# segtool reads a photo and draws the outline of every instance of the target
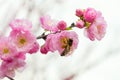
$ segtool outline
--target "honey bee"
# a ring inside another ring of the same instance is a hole
[[[73,43],[73,40],[72,39],[68,39],[67,42],[67,44],[64,49],[62,53],[61,52],[61,56],[63,56],[67,55],[70,51],[71,47]]]

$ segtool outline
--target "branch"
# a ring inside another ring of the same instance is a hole
[[[8,76],[6,76],[7,78],[11,80],[16,80]]]

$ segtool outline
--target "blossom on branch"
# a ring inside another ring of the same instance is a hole
[[[104,18],[101,13],[101,12],[94,10],[96,9],[90,8],[86,8],[88,9],[80,10],[82,9],[77,9],[76,12],[76,16],[80,17],[79,18],[77,22],[76,23],[76,27],[81,28],[79,29],[84,28],[86,29],[84,31],[85,35],[86,36],[92,41],[96,40],[94,39],[101,40],[103,38],[106,32],[106,26],[107,28],[106,21],[105,22]],[[79,13],[80,16],[78,16]]]
[[[77,48],[78,42],[78,38],[77,34],[73,31],[64,31],[54,34],[52,34],[48,35],[44,45],[42,47],[42,51],[40,52],[45,53],[43,52],[47,53],[48,51],[55,52],[53,51],[58,51],[61,56],[69,55],[73,50]]]
[[[9,78],[10,80],[14,80],[13,78],[15,75],[16,70],[23,70],[25,66],[26,62],[25,61],[26,57],[26,53],[33,54],[38,52],[39,51],[43,54],[47,54],[48,52],[52,52],[53,54],[56,50],[61,56],[66,56],[72,54],[75,49],[77,49],[78,44],[79,42],[78,38],[78,34],[75,32],[73,28],[84,29],[85,36],[89,38],[92,41],[96,40],[94,39],[100,40],[105,36],[106,30],[107,25],[105,20],[101,13],[101,12],[98,11],[92,8],[88,8],[86,9],[76,9],[76,16],[80,19],[78,19],[75,24],[74,21],[69,27],[67,24],[64,20],[58,21],[51,19],[51,17],[47,15],[45,16],[40,17],[40,21],[41,27],[45,30],[41,35],[37,37],[33,34],[31,30],[32,28],[32,23],[29,21],[25,19],[16,19],[10,22],[9,26],[10,26],[12,30],[9,35],[8,37],[2,36],[0,36],[0,59],[2,63],[0,65],[0,79],[4,78],[5,77]],[[42,39],[46,42],[41,46],[39,46],[39,44],[37,41],[37,39]]]

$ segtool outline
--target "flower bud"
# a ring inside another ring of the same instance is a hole
[[[43,45],[40,49],[40,52],[43,54],[47,54],[48,50],[47,51],[46,46]]]
[[[59,21],[57,25],[58,29],[63,30],[65,30],[67,25],[65,21],[60,21],[60,23]]]
[[[92,23],[95,19],[97,15],[97,14],[96,10],[92,8],[87,8],[89,9],[85,10],[84,15],[84,19],[88,22]]]
[[[84,21],[80,20],[76,22],[76,27],[81,28],[85,27],[84,26]]]
[[[83,10],[80,9],[76,9],[76,16],[81,17],[83,14]]]

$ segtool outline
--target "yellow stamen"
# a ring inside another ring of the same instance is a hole
[[[65,36],[64,38],[60,38],[62,39],[60,40],[62,45],[62,48],[65,48],[68,44],[68,40]]]
[[[22,46],[26,45],[27,41],[24,37],[20,37],[19,39],[18,37],[18,47],[24,47]]]
[[[22,38],[22,40],[21,38],[19,42],[22,44],[25,44],[26,42],[26,40]]]
[[[3,51],[4,54],[8,54],[9,53],[9,49],[8,48],[4,48]]]

